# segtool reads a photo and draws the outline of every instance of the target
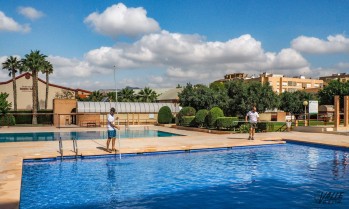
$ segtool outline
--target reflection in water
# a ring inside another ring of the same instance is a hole
[[[333,161],[332,170],[333,178],[336,179],[343,178],[347,172],[349,163],[349,153],[345,152],[340,157],[340,152],[336,150],[333,153],[334,156]]]

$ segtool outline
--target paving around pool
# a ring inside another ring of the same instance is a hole
[[[345,148],[349,148],[349,137],[341,135],[314,133],[288,132],[268,133],[258,133],[254,141],[247,140],[247,134],[227,134],[221,135],[181,130],[172,128],[153,126],[148,126],[147,129],[176,134],[179,136],[161,137],[131,138],[121,138],[121,154],[132,153],[147,153],[156,152],[179,151],[187,152],[204,149],[226,148],[266,145],[282,144],[287,143],[283,140],[315,144],[326,145]],[[18,208],[20,201],[22,178],[23,160],[30,159],[57,158],[58,160],[60,156],[59,147],[59,140],[53,141],[4,142],[0,143],[0,208]],[[116,153],[106,153],[105,148],[106,140],[98,139],[77,140],[78,150],[78,156],[93,156],[108,155],[112,158]],[[39,132],[57,132],[104,131],[103,128],[59,129],[52,127],[42,127],[38,128],[26,127],[3,128],[0,129],[1,133],[16,133]],[[62,144],[64,156],[76,157],[73,146],[72,140],[63,140]],[[144,127],[135,127],[130,128],[143,131]],[[118,160],[119,153],[116,154]],[[328,193],[334,191],[324,191]]]

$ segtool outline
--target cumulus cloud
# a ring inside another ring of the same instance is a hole
[[[53,77],[61,77],[65,78],[74,77],[87,77],[91,75],[92,73],[92,69],[88,63],[84,61],[81,61],[77,59],[71,59],[58,56],[50,56],[46,59],[51,62],[54,68]]]
[[[272,66],[277,69],[287,69],[285,70],[293,69],[297,69],[307,67],[309,64],[302,55],[293,49],[287,48],[289,49],[282,49],[277,55],[272,58],[273,60],[273,64]]]
[[[347,38],[343,35],[338,35],[332,36],[332,35],[327,37],[327,40],[322,40],[318,38],[314,37],[312,37],[302,36],[298,37],[291,42],[292,48],[296,49],[298,51],[313,54],[319,54],[340,53],[349,53],[349,39]]]
[[[158,31],[160,30],[159,24],[154,19],[147,17],[147,11],[141,7],[135,8],[127,8],[123,3],[119,3],[109,7],[104,11],[102,13],[94,12],[89,15],[85,18],[84,23],[88,25],[96,31],[96,32],[113,37],[124,36],[130,36],[132,37]]]
[[[31,20],[35,20],[40,18],[44,16],[44,13],[35,9],[36,8],[30,7],[19,7],[17,10],[19,14],[20,14]]]
[[[111,66],[115,65],[125,68],[131,68],[143,66],[183,66],[204,65],[218,63],[240,63],[258,61],[262,61],[266,58],[260,42],[255,40],[251,35],[244,35],[226,42],[205,42],[203,37],[196,35],[190,35],[175,33],[170,33],[166,31],[161,31],[160,33],[156,33],[143,36],[140,40],[133,43],[134,44],[117,45],[113,47],[102,47],[88,52],[85,56],[86,60],[94,64],[101,66]]]
[[[7,16],[1,10],[0,13],[0,31],[6,31],[19,32],[23,32],[25,33],[30,31],[32,29],[28,26],[30,25],[22,25],[18,23],[13,19]]]

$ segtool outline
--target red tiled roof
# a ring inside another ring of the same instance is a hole
[[[81,91],[87,93],[91,93],[90,91],[78,88],[79,89],[74,89],[58,85],[49,83],[49,86],[51,86],[67,90],[74,91]],[[27,75],[32,76],[32,74],[28,72],[24,73],[20,75],[15,78],[16,80],[22,77]],[[12,80],[12,79],[9,80],[4,82],[0,82],[0,85],[7,84],[13,81]],[[43,80],[39,78],[38,78],[39,81],[44,83],[45,85],[46,83],[47,82]]]

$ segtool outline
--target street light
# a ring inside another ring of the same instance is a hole
[[[304,100],[306,101],[303,101],[304,109],[304,118],[305,122],[304,120],[305,126],[307,126],[307,120],[306,113],[307,115],[306,110],[306,108],[308,104],[308,101]]]

